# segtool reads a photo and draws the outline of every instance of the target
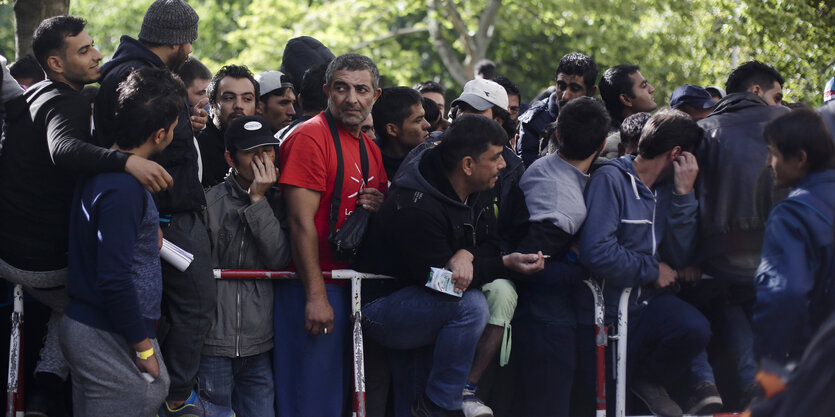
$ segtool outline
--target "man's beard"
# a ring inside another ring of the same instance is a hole
[[[346,108],[349,110],[356,110],[360,112],[360,116],[348,115],[342,110],[347,110],[340,107],[338,110],[336,105],[329,97],[328,102],[328,109],[330,109],[331,113],[337,121],[338,121],[344,126],[359,126],[368,116],[368,112],[364,112],[361,107],[353,108]],[[338,113],[333,112],[336,109]]]
[[[190,54],[185,53],[185,49],[181,46],[175,55],[171,56],[166,63],[168,69],[173,72],[178,73],[184,63],[188,58]]]

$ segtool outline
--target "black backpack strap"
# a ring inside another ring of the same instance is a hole
[[[337,160],[337,168],[335,184],[329,214],[329,230],[331,235],[335,232],[338,221],[339,213],[339,209],[341,202],[341,194],[343,182],[344,170],[344,165],[341,145],[335,120],[334,120],[328,108],[324,113],[331,132],[332,138],[334,143]]]
[[[341,196],[344,174],[344,162],[341,144],[336,123],[328,108],[324,113],[330,129],[335,148],[337,160],[337,170],[335,183],[329,215],[329,230],[331,235],[336,232],[339,214],[339,209],[341,202]],[[368,181],[369,165],[366,147],[364,142],[364,138],[360,136],[360,149],[361,165],[363,180],[363,187],[368,185]]]

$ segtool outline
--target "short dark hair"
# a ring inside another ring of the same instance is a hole
[[[325,73],[331,61],[329,60],[312,67],[305,71],[299,90],[300,101],[303,112],[319,111],[324,110],[327,106],[327,96],[322,89],[325,82]]]
[[[558,133],[559,147],[559,153],[567,159],[572,160],[584,160],[595,153],[606,138],[610,122],[610,118],[602,102],[597,98],[583,96],[570,101],[561,108],[556,123],[556,129]]]
[[[606,70],[600,79],[598,87],[602,98],[611,117],[620,121],[625,106],[620,99],[620,94],[626,94],[631,98],[635,97],[633,90],[633,82],[630,75],[640,70],[639,66],[635,65],[621,64],[610,68]]]
[[[434,81],[424,81],[416,84],[413,88],[422,94],[430,92],[440,93],[442,96],[445,95],[445,89],[438,83]]]
[[[254,87],[255,98],[259,96],[259,83],[255,80],[254,76],[247,66],[243,65],[225,65],[213,77],[208,87],[207,92],[210,104],[213,105],[217,104],[217,91],[220,81],[224,78],[229,77],[239,79],[245,78],[251,81],[251,82]]]
[[[638,151],[640,156],[647,159],[652,159],[679,146],[686,151],[693,151],[702,137],[703,131],[691,117],[685,113],[674,109],[664,108],[653,115],[644,126],[638,145]]]
[[[764,90],[770,89],[776,80],[781,86],[785,83],[783,77],[772,67],[755,60],[743,63],[731,72],[725,84],[725,89],[728,94],[733,93],[744,92],[754,85],[758,85]]]
[[[474,73],[481,76],[483,78],[489,80],[493,80],[495,76],[496,67],[494,62],[488,59],[484,59],[477,62],[474,66]]]
[[[554,79],[561,73],[568,75],[582,76],[585,86],[587,90],[595,86],[599,71],[596,63],[591,57],[582,53],[573,52],[565,55],[560,59],[558,66],[555,72]]]
[[[768,144],[776,147],[785,158],[795,158],[799,156],[801,151],[806,151],[808,163],[808,172],[815,172],[835,167],[835,146],[832,136],[820,115],[811,109],[797,109],[783,115],[767,123],[764,127],[763,134]]]
[[[521,95],[519,87],[511,80],[504,76],[497,76],[491,81],[493,81],[502,86],[505,90],[508,96],[515,95],[519,97],[521,103]]]
[[[152,67],[144,67],[131,72],[125,81],[121,82],[117,88],[118,98],[116,113],[116,123],[118,130],[116,137],[116,145],[125,150],[137,148],[146,142],[151,134],[161,128],[167,130],[174,121],[178,119],[186,92],[182,81],[168,70]]]
[[[647,112],[640,112],[631,115],[624,119],[619,128],[620,140],[621,144],[626,148],[628,144],[633,143],[637,144],[639,141],[644,127],[652,115]]]
[[[438,104],[434,101],[426,97],[422,97],[422,105],[425,112],[425,116],[424,117],[430,125],[429,131],[434,131],[437,127],[440,121],[441,114]]]
[[[325,82],[331,88],[334,74],[337,70],[359,71],[366,70],[371,73],[372,89],[377,89],[380,84],[380,78],[379,71],[373,60],[365,56],[353,53],[349,53],[338,56],[331,61],[327,68],[325,75]]]
[[[196,79],[203,79],[208,80],[212,78],[212,75],[210,71],[203,63],[193,56],[189,56],[179,69],[178,74],[186,87],[190,86]]]
[[[64,56],[65,40],[66,37],[77,36],[85,27],[87,23],[84,19],[73,16],[57,16],[43,20],[35,30],[33,37],[32,47],[34,55],[38,62],[45,71],[48,71],[47,60],[49,56],[58,55]]]
[[[376,135],[381,145],[391,138],[386,131],[385,126],[391,122],[401,128],[403,121],[411,115],[411,107],[417,104],[422,105],[422,96],[414,89],[407,87],[388,87],[383,89],[381,95],[372,107],[372,116]]]
[[[440,153],[442,164],[446,172],[452,172],[460,161],[467,155],[477,160],[481,154],[488,150],[490,144],[504,146],[508,139],[506,134],[500,125],[494,121],[480,115],[466,114],[457,118],[444,132],[441,137],[441,141],[437,148]]]
[[[31,78],[35,83],[45,79],[45,75],[44,71],[33,55],[27,54],[22,57],[8,67],[11,76],[16,79],[25,78]]]

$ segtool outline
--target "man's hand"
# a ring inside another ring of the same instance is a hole
[[[505,267],[511,270],[527,275],[537,272],[545,268],[545,259],[541,251],[535,254],[524,254],[517,252],[502,256],[502,260]]]
[[[693,189],[699,170],[696,158],[692,153],[683,151],[677,159],[673,161],[675,193],[679,195],[689,194]]]
[[[164,235],[162,230],[160,226],[158,226],[158,245],[160,249],[162,248],[163,244]]]
[[[672,269],[669,265],[663,262],[659,262],[659,275],[657,280],[655,284],[657,288],[664,288],[668,286],[674,282],[677,276],[676,271]]]
[[[194,133],[198,133],[204,129],[207,123],[208,119],[208,114],[205,109],[206,104],[208,104],[208,98],[204,97],[193,107],[190,110],[191,115],[190,119],[192,127]]]
[[[702,273],[701,269],[697,266],[687,266],[689,267],[682,268],[678,270],[678,278],[684,281],[684,282],[693,283],[697,282],[701,279]]]
[[[157,360],[157,352],[154,352],[151,356],[144,360],[137,357],[135,362],[140,371],[146,372],[156,379],[159,375],[159,364]],[[146,339],[132,346],[136,352],[142,352],[152,348],[153,347],[149,339]]]
[[[311,335],[319,335],[331,333],[334,329],[334,312],[326,296],[310,300],[307,301],[305,309],[305,328]]]
[[[462,294],[469,286],[473,278],[473,265],[474,255],[470,252],[461,248],[450,259],[445,267],[448,270],[453,271],[452,280],[455,286],[455,291]]]
[[[173,179],[165,169],[157,163],[135,155],[128,156],[125,166],[125,172],[131,175],[139,181],[142,186],[150,192],[155,193],[169,189],[173,184]]]
[[[253,170],[254,178],[249,188],[248,193],[253,204],[263,198],[268,190],[277,182],[278,174],[278,169],[270,162],[266,160],[260,155],[254,155],[251,165]]]
[[[384,200],[384,196],[382,192],[374,188],[367,187],[360,190],[358,196],[357,205],[373,213],[378,211]]]

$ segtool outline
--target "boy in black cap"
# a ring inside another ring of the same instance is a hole
[[[288,239],[279,220],[284,218],[281,197],[276,185],[278,174],[274,161],[278,141],[273,135],[267,122],[259,116],[245,116],[234,120],[225,131],[225,158],[232,170],[223,182],[211,188],[207,193],[207,224],[212,246],[212,267],[217,268],[254,269],[281,269],[289,263],[290,249]],[[238,416],[271,417],[275,416],[273,375],[270,354],[273,347],[273,282],[265,280],[231,280],[217,282],[217,310],[203,346],[198,377],[201,392],[213,403],[232,408]]]

